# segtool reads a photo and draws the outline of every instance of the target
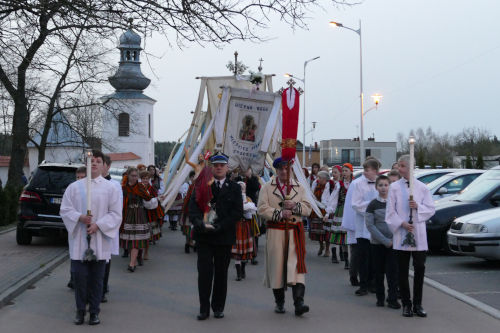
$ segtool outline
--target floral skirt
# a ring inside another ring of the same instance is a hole
[[[330,243],[337,245],[346,245],[346,239],[347,235],[345,231],[341,229],[342,220],[338,221],[338,219],[334,219],[334,222],[332,223],[331,232]]]
[[[242,219],[236,223],[236,244],[232,248],[231,253],[233,259],[238,260],[248,260],[254,258],[254,240],[252,236],[252,232],[251,227],[252,220]]]
[[[128,207],[127,213],[123,222],[123,226],[120,232],[120,246],[125,249],[142,249],[147,247],[149,240],[151,236],[150,231],[150,225],[147,220],[147,216],[145,211],[142,206],[132,205]]]

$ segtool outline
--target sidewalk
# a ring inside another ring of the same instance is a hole
[[[52,240],[42,238],[34,237],[32,245],[24,246],[17,245],[16,240],[16,232],[15,229],[0,235],[0,267],[0,295],[2,295],[8,290],[27,277],[38,271],[54,259],[67,253],[67,246],[60,242],[57,244]]]
[[[166,234],[157,245],[151,248],[149,260],[133,274],[126,271],[127,260],[120,257],[113,258],[110,286],[109,302],[101,305],[101,325],[92,328],[93,332],[183,332],[302,332],[314,331],[323,332],[464,332],[500,332],[500,322],[468,305],[427,286],[424,287],[424,306],[429,314],[428,318],[402,318],[400,310],[375,307],[375,295],[360,297],[354,295],[355,288],[348,285],[347,273],[341,265],[330,264],[330,259],[316,256],[316,244],[308,244],[307,264],[308,270],[305,302],[311,307],[311,312],[298,319],[293,314],[293,303],[290,289],[286,294],[286,314],[280,315],[273,312],[274,306],[272,292],[262,286],[264,237],[261,242],[259,264],[255,266],[247,265],[247,280],[235,282],[234,263],[230,265],[228,294],[224,320],[211,318],[203,323],[195,319],[199,309],[197,290],[196,253],[183,254],[183,239],[180,233],[163,230]],[[0,309],[0,321],[3,333],[88,331],[89,326],[77,327],[72,324],[74,313],[74,295],[66,286],[69,275],[69,261],[66,261],[45,278],[38,282],[35,289],[28,290],[14,300],[14,304]]]

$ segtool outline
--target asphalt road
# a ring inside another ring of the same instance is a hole
[[[468,256],[454,256],[438,254],[428,256],[426,267],[426,276],[468,296],[474,298],[499,310],[500,310],[500,261],[494,262]]]
[[[406,333],[419,332],[500,332],[500,321],[430,287],[424,287],[424,306],[429,313],[429,318],[402,318],[400,310],[375,307],[375,295],[360,297],[354,296],[355,288],[348,286],[347,273],[340,265],[330,264],[329,258],[317,257],[315,244],[308,244],[307,266],[308,272],[305,302],[311,307],[311,312],[300,318],[294,317],[291,291],[287,292],[286,308],[288,312],[284,315],[274,314],[272,291],[262,286],[263,265],[248,266],[246,280],[241,282],[234,281],[235,272],[231,265],[228,296],[224,320],[211,318],[203,323],[194,319],[199,309],[196,282],[196,254],[183,254],[183,242],[180,232],[169,231],[157,246],[153,247],[150,255],[151,259],[133,273],[126,272],[127,260],[119,257],[113,259],[110,286],[109,302],[102,305],[101,325],[93,328],[93,332],[130,332],[134,331],[151,332],[155,331],[170,332],[220,332],[224,331],[245,332],[303,332],[313,329],[323,332],[402,331]],[[74,313],[74,295],[66,286],[69,275],[69,262],[65,262],[49,275],[14,300],[14,304],[0,309],[0,325],[2,333],[63,332],[88,330],[87,324],[79,328],[72,324]],[[262,240],[260,250],[265,245]]]

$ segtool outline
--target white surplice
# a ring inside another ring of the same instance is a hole
[[[397,250],[412,251],[424,251],[428,250],[426,229],[426,221],[434,215],[435,211],[435,206],[429,190],[425,184],[415,179],[414,180],[414,189],[413,197],[419,208],[413,210],[412,217],[414,228],[414,234],[416,243],[416,247],[403,246],[402,244],[406,236],[407,232],[402,226],[402,222],[408,222],[410,213],[409,204],[409,190],[405,179],[403,178],[398,181],[390,185],[386,211],[386,221],[390,229],[393,233],[393,249]]]
[[[98,231],[91,236],[90,246],[93,250],[98,260],[109,260],[113,251],[113,243],[116,238],[122,219],[122,213],[123,199],[121,199],[121,192],[116,185],[100,176],[91,180],[92,220],[98,225]],[[87,248],[87,226],[78,220],[80,216],[86,214],[87,209],[86,194],[86,178],[76,181],[69,185],[63,196],[60,210],[60,214],[63,220],[68,233],[68,237],[70,257],[73,260],[83,260],[84,253]]]
[[[351,244],[357,244],[355,233],[355,212],[352,206],[352,197],[353,193],[356,188],[356,184],[359,178],[350,183],[349,188],[347,192],[345,200],[342,220],[342,224],[341,226],[344,231],[345,229],[347,234],[346,237],[346,244],[350,245]]]
[[[364,220],[366,209],[370,202],[378,196],[378,193],[375,187],[375,181],[370,181],[363,175],[356,179],[352,184],[356,183],[356,186],[354,190],[352,190],[352,198],[351,203],[352,207],[355,212],[354,216],[355,228],[355,238],[361,238],[370,239],[371,235],[367,228]]]

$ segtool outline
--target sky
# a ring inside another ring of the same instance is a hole
[[[353,138],[359,135],[360,114],[359,93],[359,36],[352,31],[332,27],[327,23],[333,19],[357,30],[360,19],[362,26],[363,70],[365,110],[373,106],[371,95],[378,93],[383,96],[378,108],[365,115],[365,139],[374,134],[376,141],[395,141],[398,132],[408,134],[411,129],[430,126],[438,133],[458,134],[463,128],[473,126],[488,130],[493,134],[500,134],[497,91],[500,86],[500,19],[500,0],[366,0],[360,5],[336,8],[322,1],[323,8],[311,8],[308,30],[292,30],[276,17],[269,23],[270,29],[261,31],[261,35],[272,39],[264,43],[236,42],[219,49],[211,45],[200,46],[193,43],[182,49],[168,45],[164,37],[154,36],[146,39],[145,50],[156,56],[142,57],[142,72],[153,81],[144,93],[157,100],[155,107],[154,135],[156,141],[176,141],[189,126],[196,103],[200,81],[194,77],[230,75],[225,65],[234,58],[233,53],[237,50],[241,61],[256,72],[259,58],[263,58],[264,74],[276,74],[273,81],[275,89],[285,86],[287,79],[283,75],[288,72],[303,78],[303,65],[305,60],[319,56],[318,60],[309,63],[307,67],[306,108],[306,129],[312,129],[311,121],[318,121],[315,131],[306,137],[306,144],[319,140]],[[298,139],[302,140],[303,112],[301,107]]]

